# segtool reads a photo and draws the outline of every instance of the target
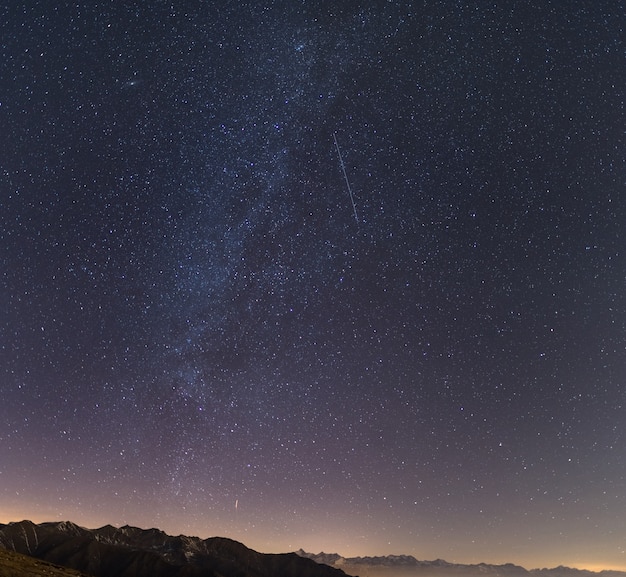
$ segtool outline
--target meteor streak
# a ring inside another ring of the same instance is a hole
[[[336,133],[333,132],[333,136],[339,159],[341,167],[347,187],[352,205],[355,219],[358,224],[359,221],[355,203],[353,195],[349,181],[347,175],[345,167],[338,143],[336,136]]]

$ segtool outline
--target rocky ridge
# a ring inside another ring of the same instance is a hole
[[[317,563],[310,559],[292,553],[280,554],[264,554],[256,552],[233,540],[218,537],[206,539],[183,536],[173,537],[157,529],[146,530],[128,526],[116,528],[109,525],[96,529],[86,529],[69,522],[54,522],[35,524],[28,520],[14,523],[0,524],[0,547],[57,565],[73,569],[97,577],[276,577],[346,577],[341,570]]]

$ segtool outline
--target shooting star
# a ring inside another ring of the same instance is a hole
[[[235,511],[239,510],[238,509],[238,499],[236,499],[235,504]]]
[[[333,136],[339,159],[341,167],[347,187],[352,205],[355,219],[358,224],[359,221],[355,203],[354,198],[348,178],[343,160],[338,143],[335,132],[333,132]]]

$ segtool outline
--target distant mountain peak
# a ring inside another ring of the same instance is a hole
[[[410,555],[399,555],[354,557],[346,558],[336,553],[329,554],[325,553],[313,554],[300,549],[296,553],[322,563],[341,568],[348,573],[361,572],[372,574],[378,568],[383,569],[396,568],[401,571],[403,576],[420,577],[626,577],[626,572],[612,571],[593,572],[561,566],[550,569],[536,569],[528,570],[521,566],[510,563],[497,565],[485,563],[471,564],[461,564],[451,563],[441,559],[430,561],[418,560]]]

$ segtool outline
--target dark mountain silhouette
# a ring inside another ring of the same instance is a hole
[[[178,536],[174,537],[156,529],[145,530],[127,526],[119,528],[108,526],[92,530],[86,529],[69,522],[54,522],[35,524],[29,521],[0,525],[0,547],[52,563],[80,571],[96,577],[323,577],[346,577],[341,570],[317,563],[294,553],[280,554],[262,554],[252,550],[237,542],[226,538],[211,538],[203,540],[195,537]]]
[[[336,553],[323,553],[314,554],[306,552],[301,549],[296,554],[321,563],[338,568],[349,574],[360,574],[372,576],[433,577],[626,577],[626,572],[616,571],[607,571],[595,572],[560,566],[552,569],[534,569],[528,570],[521,566],[510,564],[495,565],[482,563],[476,564],[462,564],[450,563],[441,559],[437,559],[433,561],[421,561],[412,556],[404,555],[396,555],[373,557],[359,557],[345,558]]]

